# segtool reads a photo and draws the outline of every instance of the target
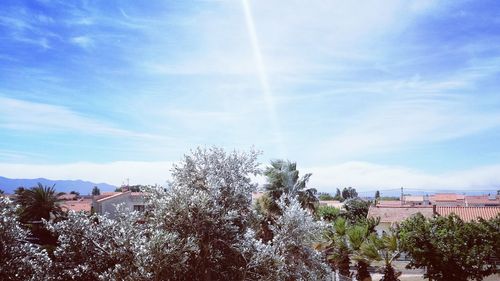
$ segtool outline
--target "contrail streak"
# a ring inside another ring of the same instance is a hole
[[[276,109],[265,66],[260,47],[250,6],[247,0],[242,0],[243,8],[245,15],[246,26],[248,31],[256,64],[259,79],[262,89],[262,95],[265,102],[269,120],[271,124],[275,139],[278,145],[278,151],[281,157],[285,157],[285,148],[280,127],[278,121]]]

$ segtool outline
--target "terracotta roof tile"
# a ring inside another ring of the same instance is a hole
[[[483,195],[479,196],[466,196],[466,198],[465,199],[468,204],[491,204],[500,205],[500,198],[496,197],[489,198],[489,196],[487,195]]]
[[[441,194],[436,194],[431,196],[430,199],[432,201],[456,201],[463,200],[465,199],[465,195],[458,194],[452,193],[443,193]]]
[[[496,217],[500,212],[500,207],[457,207],[437,206],[436,211],[440,216],[445,216],[449,215],[453,213],[465,221],[471,221],[479,219],[477,218],[482,218],[487,220]]]
[[[382,223],[383,222],[394,223],[398,223],[418,213],[420,213],[426,217],[433,217],[433,208],[429,206],[410,207],[406,206],[370,206],[368,213],[368,217],[374,217],[372,218],[380,217]]]
[[[71,210],[78,212],[80,211],[89,212],[91,211],[92,201],[93,200],[86,199],[82,199],[84,200],[80,200],[74,201],[76,200],[62,201],[61,204],[61,208],[66,211]]]

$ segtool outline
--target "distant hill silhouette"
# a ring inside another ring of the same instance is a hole
[[[77,180],[52,180],[43,178],[29,179],[13,179],[2,177],[0,175],[0,190],[2,190],[8,194],[12,194],[16,188],[21,187],[29,188],[35,186],[39,183],[43,185],[51,186],[55,184],[55,189],[59,192],[65,192],[76,191],[83,195],[91,194],[92,188],[97,185],[101,191],[114,191],[116,187],[112,185],[104,183],[94,183],[89,181]]]

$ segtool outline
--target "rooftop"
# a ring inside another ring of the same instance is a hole
[[[400,222],[420,212],[425,217],[433,217],[433,208],[430,206],[417,206],[413,207],[405,206],[370,206],[367,217],[374,217],[372,218],[380,217],[380,223],[393,223]],[[399,202],[400,201],[394,201]]]
[[[463,220],[468,222],[469,221],[478,220],[476,219],[481,218],[486,220],[494,218],[500,213],[500,207],[455,207],[441,206],[437,206],[436,211],[439,215],[444,216],[449,215],[453,213],[455,214]]]
[[[74,210],[72,211],[78,212],[80,211],[89,212],[91,211],[92,201],[93,200],[87,199],[83,199],[81,200],[74,200],[62,201],[61,204],[61,208],[65,211]]]

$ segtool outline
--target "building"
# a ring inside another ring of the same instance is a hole
[[[436,206],[436,213],[441,216],[447,216],[452,214],[456,214],[459,217],[464,221],[468,222],[478,220],[479,218],[487,220],[494,218],[500,214],[500,207],[458,207],[440,206]]]
[[[80,212],[91,213],[92,207],[92,199],[80,199],[78,200],[71,200],[61,201],[60,204],[61,208],[63,211],[67,211],[72,210],[76,212]]]
[[[107,215],[112,218],[116,216],[116,206],[120,204],[124,205],[125,210],[134,211],[145,211],[145,202],[144,193],[140,192],[136,192],[126,191],[127,192],[122,192],[104,193],[98,196],[94,196],[92,206],[95,212],[102,215]]]
[[[447,216],[453,213],[455,214],[463,220],[467,222],[478,220],[479,218],[487,220],[494,218],[500,214],[500,206],[494,207],[473,207],[451,206],[386,206],[370,206],[367,217],[370,218],[375,218],[380,217],[380,223],[376,228],[377,233],[387,232],[390,228],[392,226],[405,220],[418,213],[421,213],[424,217],[443,216]]]
[[[481,195],[479,196],[466,196],[465,199],[465,206],[472,207],[477,207],[500,206],[500,196],[494,195]]]
[[[404,195],[403,198],[403,205],[414,206],[428,206],[431,204],[429,200],[429,196],[427,195],[412,196],[410,195]]]
[[[385,232],[389,231],[390,227],[407,219],[419,213],[428,218],[434,216],[434,211],[432,206],[403,206],[370,206],[367,217],[370,218],[375,218],[380,217],[380,223],[375,229],[379,235]],[[399,202],[398,200],[393,202]]]
[[[458,194],[452,193],[437,193],[439,194],[431,195],[430,197],[430,201],[432,205],[441,206],[465,206],[465,195]]]

